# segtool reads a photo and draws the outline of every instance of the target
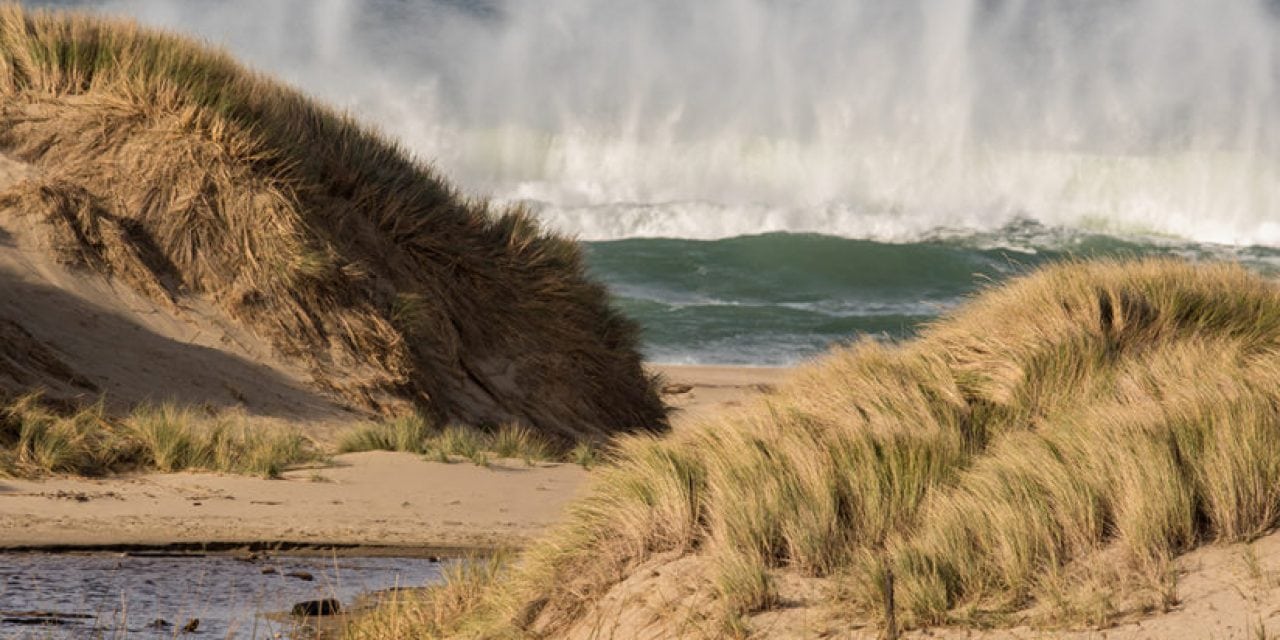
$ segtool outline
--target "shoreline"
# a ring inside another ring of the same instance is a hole
[[[451,549],[466,553],[519,547],[553,523],[587,477],[585,469],[567,464],[542,464],[527,468],[522,461],[499,460],[483,468],[467,462],[445,463],[426,461],[419,455],[389,452],[366,452],[336,456],[332,466],[289,471],[276,479],[202,473],[151,474],[89,479],[64,477],[35,480],[0,480],[0,551],[143,550],[180,549],[231,550],[239,548],[334,549],[400,548],[405,553]]]
[[[186,558],[231,557],[250,562],[268,558],[308,558],[321,557],[354,558],[403,558],[439,560],[486,557],[509,550],[505,547],[490,548],[455,546],[436,546],[310,542],[281,540],[277,541],[228,541],[148,543],[60,544],[16,546],[0,545],[0,555],[116,556],[138,558]]]
[[[54,477],[31,480],[0,478],[0,553],[101,553],[174,552],[216,554],[266,552],[296,555],[423,557],[455,557],[521,548],[559,520],[566,505],[579,495],[591,472],[570,463],[541,463],[530,467],[517,460],[499,460],[484,468],[464,461],[446,464],[403,453],[369,452],[335,456],[331,465],[292,469],[276,480],[204,473],[142,474],[100,478]],[[788,368],[667,365],[652,364],[647,367],[663,375],[674,428],[705,415],[739,406],[750,398],[771,392]]]
[[[751,398],[773,393],[794,367],[695,365],[676,365],[652,363],[646,366],[649,370],[662,376],[664,401],[672,408],[671,421],[674,429],[717,411],[732,410]]]

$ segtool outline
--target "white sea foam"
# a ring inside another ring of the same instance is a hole
[[[161,0],[100,0],[89,4],[200,33],[377,123],[475,193],[531,202],[553,226],[591,240],[643,236],[715,238],[770,231],[802,231],[892,241],[913,240],[945,228],[990,231],[1018,218],[1109,233],[1155,234],[1223,244],[1280,246],[1280,23],[1270,0],[1084,0],[1069,2],[1008,0],[438,0],[410,3],[385,0],[227,0],[189,4]]]

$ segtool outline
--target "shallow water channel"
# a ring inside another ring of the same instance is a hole
[[[299,602],[335,598],[347,609],[363,595],[401,587],[422,587],[440,579],[442,563],[429,559],[374,557],[327,557],[277,556],[263,557],[144,554],[0,554],[0,638],[76,639],[85,638],[234,638],[238,640],[265,638],[300,638],[308,635],[288,613]]]

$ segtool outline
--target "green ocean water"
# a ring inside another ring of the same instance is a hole
[[[1000,232],[902,243],[888,243],[811,234],[775,233],[715,240],[633,239],[586,243],[592,273],[609,284],[617,305],[643,326],[646,355],[654,361],[668,363],[782,365],[800,362],[835,344],[866,337],[891,340],[909,338],[918,327],[948,313],[976,291],[1052,261],[1166,255],[1199,260],[1237,260],[1265,274],[1280,271],[1280,250],[1263,247],[1237,248],[1041,229],[1026,223]]]

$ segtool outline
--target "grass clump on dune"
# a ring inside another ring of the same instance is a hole
[[[463,458],[484,466],[490,457],[502,459],[521,459],[530,464],[560,458],[556,444],[529,428],[519,425],[509,424],[492,431],[456,425],[441,428],[433,425],[423,416],[415,414],[387,421],[363,425],[347,433],[339,443],[339,453],[382,450],[420,454],[442,462],[451,462],[456,458]]]
[[[390,451],[422,454],[428,452],[428,441],[436,429],[429,420],[419,414],[411,414],[390,420],[362,425],[346,433],[338,444],[339,453],[371,451]]]
[[[68,415],[60,415],[42,407],[39,395],[31,394],[17,399],[0,410],[0,473],[11,475],[31,475],[37,473],[68,473],[86,475],[100,475],[108,472],[124,461],[139,456],[140,448],[104,419],[101,404],[85,408]]]
[[[422,590],[397,590],[389,594],[374,611],[363,616],[358,627],[351,628],[346,635],[347,640],[370,640],[390,638],[409,638],[438,637],[450,631],[452,622],[471,613],[476,604],[482,601],[486,589],[501,577],[508,558],[501,553],[494,556],[453,562],[442,570],[445,587]]]
[[[0,194],[0,212],[36,221],[54,255],[69,265],[109,275],[165,305],[186,296],[204,296],[232,321],[270,341],[279,353],[308,370],[314,386],[354,406],[390,415],[419,409],[436,421],[485,426],[518,423],[563,440],[666,428],[665,410],[636,350],[638,327],[611,308],[605,288],[588,279],[578,243],[545,231],[520,207],[499,210],[460,195],[430,168],[378,135],[293,90],[242,67],[225,54],[178,36],[96,16],[27,10],[16,4],[0,4],[0,149],[34,166],[33,177]]]
[[[317,455],[298,432],[249,426],[234,416],[211,416],[173,404],[143,405],[121,420],[107,415],[100,403],[63,415],[43,405],[39,396],[34,394],[20,398],[0,410],[0,473],[18,476],[34,476],[44,474],[69,474],[95,476],[127,471],[149,471],[171,472],[197,470],[244,474],[269,478],[278,477],[288,466],[315,460]]]
[[[727,633],[742,633],[751,613],[777,605],[784,573],[823,578],[831,608],[873,624],[883,617],[885,577],[894,575],[897,620],[910,627],[943,624],[990,625],[1027,617],[1045,624],[1104,624],[1122,614],[1168,608],[1178,600],[1173,558],[1203,543],[1250,539],[1280,524],[1280,290],[1239,267],[1148,260],[1061,264],[999,286],[898,347],[865,342],[841,349],[799,371],[780,393],[737,415],[716,418],[664,438],[628,437],[563,527],[535,546],[463,613],[433,627],[464,635],[554,635],[585,619],[598,599],[646,560],[693,555],[702,560]]]
[[[140,442],[143,453],[142,465],[163,472],[171,472],[194,469],[236,473],[272,478],[280,475],[287,466],[313,460],[315,456],[304,438],[298,432],[254,428],[229,418],[201,416],[193,409],[172,404],[141,406],[123,421],[128,435]]]

